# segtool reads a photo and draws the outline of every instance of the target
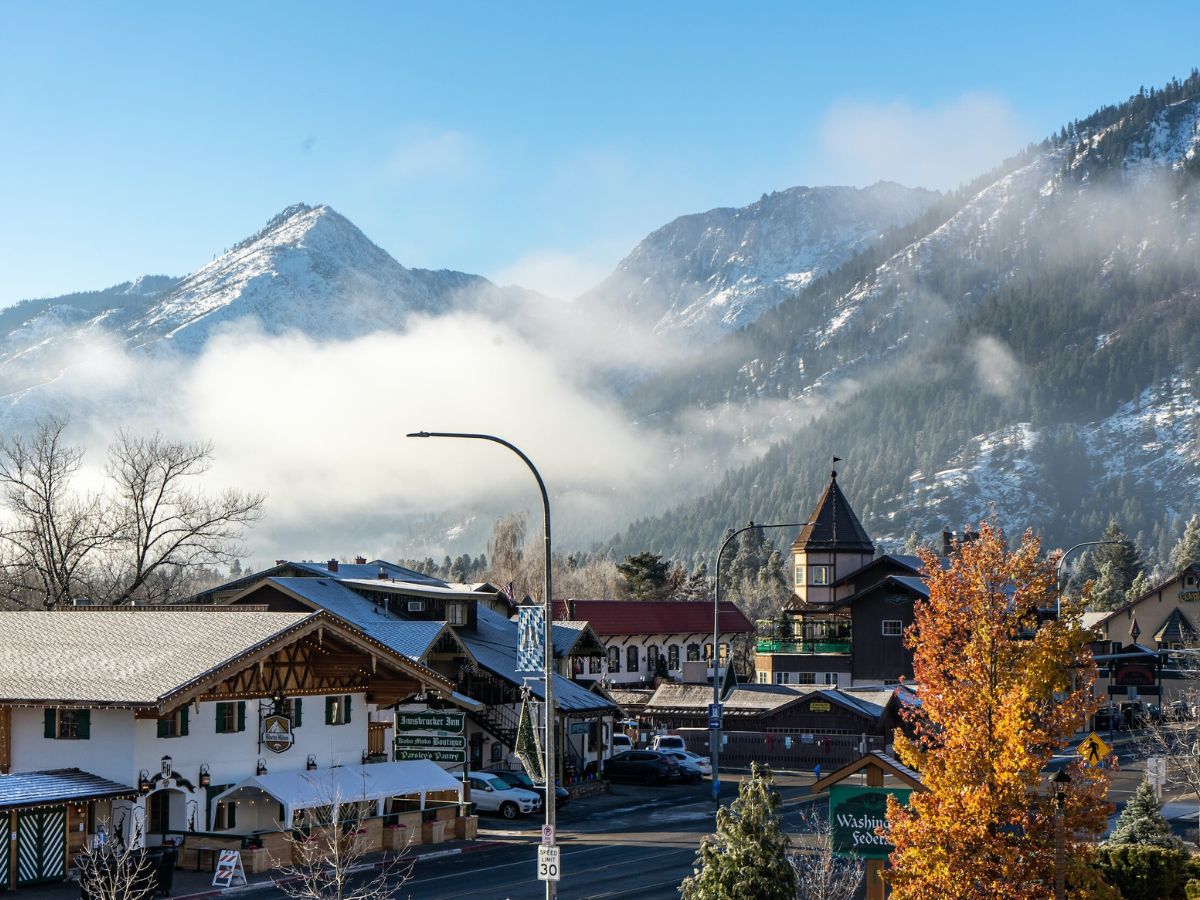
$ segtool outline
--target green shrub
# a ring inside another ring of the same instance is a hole
[[[1192,879],[1185,884],[1185,892],[1187,900],[1200,900],[1200,880]]]
[[[1141,845],[1104,845],[1097,852],[1097,861],[1106,881],[1118,889],[1126,900],[1184,900],[1189,860],[1188,854],[1183,850]]]

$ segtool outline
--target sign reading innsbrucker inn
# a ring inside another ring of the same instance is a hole
[[[444,710],[428,710],[423,711],[397,712],[394,756],[397,761],[426,759],[439,763],[466,764],[466,739],[464,735],[464,713]]]
[[[841,857],[854,856],[865,859],[886,859],[893,849],[885,837],[875,833],[877,829],[886,829],[887,796],[892,795],[902,804],[907,804],[911,788],[887,788],[834,785],[829,788],[829,816],[834,854]]]

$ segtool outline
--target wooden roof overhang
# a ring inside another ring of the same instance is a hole
[[[425,666],[402,655],[341,620],[321,610],[159,698],[157,704],[140,706],[140,714],[161,717],[192,701],[216,701],[275,696],[296,696],[350,692],[349,687],[365,691],[369,701],[385,706],[424,691],[449,699],[455,687],[448,679]]]

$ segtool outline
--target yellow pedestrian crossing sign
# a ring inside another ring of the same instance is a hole
[[[1084,763],[1090,766],[1097,766],[1110,754],[1111,749],[1094,731],[1088,738],[1079,745],[1077,753],[1083,758]]]

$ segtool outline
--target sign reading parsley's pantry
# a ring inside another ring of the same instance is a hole
[[[466,764],[466,740],[463,733],[465,714],[461,712],[441,710],[429,710],[416,712],[397,712],[394,760],[400,761],[420,759],[427,759],[440,763]]]

